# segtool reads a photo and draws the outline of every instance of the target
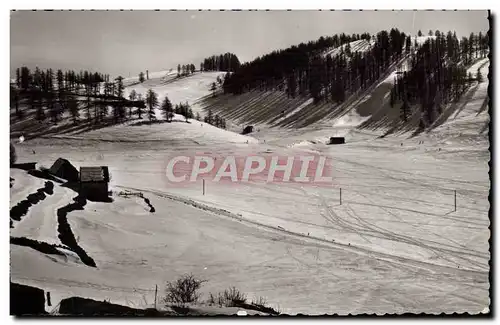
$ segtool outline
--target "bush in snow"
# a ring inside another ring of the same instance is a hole
[[[211,292],[208,301],[210,304],[218,304],[221,308],[222,306],[229,307],[233,307],[238,306],[246,302],[246,295],[233,286],[232,288],[226,289],[223,293],[218,293],[215,297]]]
[[[163,300],[165,304],[172,304],[176,306],[184,306],[188,303],[196,303],[199,299],[201,295],[198,291],[202,283],[206,282],[205,280],[201,280],[196,278],[191,274],[189,275],[185,275],[179,279],[174,282],[167,282],[165,292],[165,296]]]

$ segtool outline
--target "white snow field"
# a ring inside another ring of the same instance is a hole
[[[251,298],[264,295],[271,304],[288,314],[433,313],[479,313],[489,306],[489,190],[488,111],[486,106],[488,65],[484,60],[480,65],[485,81],[477,85],[445,122],[430,131],[411,138],[409,133],[378,138],[384,132],[356,129],[365,120],[353,110],[343,117],[298,130],[273,128],[243,136],[195,121],[144,125],[123,125],[105,128],[85,133],[32,139],[16,146],[20,162],[35,160],[48,167],[60,156],[70,160],[76,167],[109,165],[114,203],[87,203],[84,210],[69,212],[68,220],[80,246],[96,261],[97,268],[88,267],[69,253],[66,258],[43,254],[30,248],[11,244],[11,277],[13,281],[36,286],[51,292],[54,305],[62,298],[75,295],[140,307],[152,306],[155,286],[159,285],[161,295],[165,281],[171,281],[188,272],[209,281],[202,286],[203,298],[234,285]],[[323,186],[254,182],[231,184],[206,181],[206,194],[202,194],[202,181],[176,186],[166,181],[165,168],[169,156],[198,154],[227,155],[295,155],[315,153],[332,158],[334,170],[332,186]],[[34,206],[11,231],[11,235],[58,242],[56,209],[71,202],[76,193],[55,183],[54,194]],[[43,181],[19,170],[11,169],[13,181],[11,206],[43,185]],[[203,73],[158,88],[180,101],[193,100],[189,95]],[[345,134],[347,143],[335,146],[325,145],[328,137]],[[136,196],[120,196],[119,192],[142,193],[156,209],[152,214],[144,200]],[[454,206],[455,190],[457,197],[456,212]]]
[[[359,40],[348,43],[351,49],[351,52],[365,52],[369,50],[372,45],[372,42],[364,39],[360,39],[362,40]],[[334,57],[340,53],[342,49],[346,50],[347,44],[342,45],[325,52],[323,56],[331,55],[333,57]]]
[[[192,108],[194,113],[200,110],[198,106],[193,104],[199,99],[204,96],[211,94],[210,88],[213,82],[216,82],[218,76],[224,77],[225,72],[196,72],[189,76],[176,78],[177,70],[173,71],[165,71],[158,73],[150,73],[150,79],[142,83],[137,83],[133,82],[131,86],[127,86],[128,80],[124,80],[125,88],[125,97],[127,97],[133,89],[134,90],[145,97],[148,89],[154,90],[158,95],[160,104],[167,95],[173,105],[188,102]],[[159,110],[157,110],[156,117],[160,116]]]

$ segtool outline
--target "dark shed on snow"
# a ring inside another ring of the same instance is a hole
[[[87,298],[77,297],[71,297],[61,300],[59,310],[60,314],[76,316],[159,316],[162,314],[154,309],[137,309],[126,306],[115,304],[105,301],[99,301]]]
[[[35,287],[20,284],[16,283],[10,282],[10,315],[16,316],[27,315],[41,315],[46,313],[45,308],[45,294],[43,290]]]
[[[50,173],[56,176],[67,180],[71,182],[77,182],[79,178],[79,174],[77,169],[67,160],[62,158],[58,158],[49,170]]]
[[[345,142],[345,138],[343,137],[330,137],[330,141],[329,144],[344,144]]]
[[[242,135],[248,134],[253,132],[253,126],[251,125],[249,125],[245,127],[242,132]]]
[[[102,166],[98,167],[80,167],[80,175],[79,194],[84,197],[90,200],[103,201],[108,200],[108,194],[109,172],[107,166]]]

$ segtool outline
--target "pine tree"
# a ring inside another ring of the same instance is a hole
[[[21,67],[21,76],[20,80],[21,88],[24,90],[28,90],[30,86],[32,81],[32,77],[31,72],[28,67]]]
[[[405,47],[406,52],[409,53],[411,48],[411,36],[407,36],[406,38]]]
[[[143,97],[143,95],[139,93],[137,96],[137,100],[138,102],[142,102],[142,106],[140,103],[137,105],[137,110],[138,118],[141,119],[142,119],[143,107],[145,107],[145,103]]]
[[[124,79],[122,76],[117,76],[119,77],[115,78],[116,82],[116,94],[118,97],[123,98],[124,92],[123,78]]]
[[[177,77],[180,77],[181,75],[181,66],[182,65],[178,64],[177,69],[178,72]]]
[[[476,78],[478,83],[479,83],[483,82],[483,78],[482,74],[480,70],[480,68],[478,68],[477,71]]]
[[[210,91],[212,91],[213,97],[216,97],[216,94],[217,86],[215,82],[214,81],[211,85]]]
[[[50,115],[54,124],[57,124],[60,114],[60,109],[58,104],[57,106],[55,102],[54,93],[52,92],[48,92],[46,96],[47,107],[48,107]]]
[[[180,114],[184,116],[187,123],[189,118],[193,118],[193,114],[192,110],[189,105],[187,101],[185,104],[179,104],[179,106]]]
[[[201,117],[198,111],[196,114],[196,120],[199,121],[201,120]]]
[[[166,95],[160,107],[161,108],[164,118],[169,122],[171,122],[173,117],[173,106],[168,97]]]
[[[323,70],[324,63],[321,57],[315,56],[312,61],[311,71],[309,81],[309,90],[311,94],[311,98],[312,96],[315,104],[321,101],[321,94],[324,81]]]
[[[206,116],[207,121],[205,121],[209,124],[213,124],[213,113],[211,109],[209,109],[208,114],[207,118]]]
[[[226,72],[223,83],[223,87],[224,93],[226,93],[230,92],[232,87],[231,86],[231,76],[229,72],[227,74]]]
[[[36,109],[36,113],[35,118],[40,122],[44,120],[45,118],[45,113],[43,107],[41,91],[41,90],[36,88],[31,91],[31,92],[29,96],[29,106],[30,104],[32,110]]]
[[[403,100],[403,103],[401,107],[401,114],[402,120],[406,122],[408,117],[408,109],[409,109],[407,99]]]
[[[294,73],[292,73],[288,76],[287,83],[287,95],[293,98],[295,98],[297,85],[296,77],[295,77]]]
[[[129,95],[129,99],[132,101],[135,101],[137,98],[137,93],[134,88],[130,93]]]
[[[476,38],[474,34],[472,32],[469,37],[469,55],[471,62],[475,57],[476,49],[475,51]]]
[[[113,104],[112,106],[111,104],[113,117],[115,123],[119,123],[118,122],[120,119],[120,115],[121,115],[120,111],[121,109],[120,105],[116,104]]]
[[[73,95],[71,95],[67,97],[67,103],[68,109],[72,117],[74,125],[78,123],[79,113],[78,101],[76,99]]]
[[[107,117],[108,111],[108,105],[105,103],[102,102],[98,104],[98,115],[100,120],[102,121]]]
[[[417,34],[419,37],[423,36],[423,34],[421,30],[419,30]]]
[[[59,70],[61,69],[57,70],[56,77],[58,88],[59,93],[61,93],[64,87],[64,75],[62,71],[63,70]]]
[[[20,68],[17,68],[16,71],[16,85],[18,89],[21,89],[21,72]]]
[[[143,72],[140,72],[139,75],[139,82],[142,83],[145,81],[145,76]]]
[[[135,90],[134,89],[130,92],[129,97],[130,101],[135,101],[137,98],[137,94]],[[133,117],[132,116],[132,106],[130,106],[129,109],[129,118]]]
[[[146,96],[146,103],[148,107],[148,117],[150,121],[151,122],[154,118],[155,120],[155,113],[154,109],[158,106],[158,97],[156,93],[151,89],[149,89]]]
[[[11,83],[10,88],[10,108],[15,107],[15,113],[16,115],[20,120],[23,116],[22,112],[19,108],[19,92]]]

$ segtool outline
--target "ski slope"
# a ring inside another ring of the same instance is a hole
[[[87,203],[84,210],[69,212],[68,220],[79,243],[96,262],[97,268],[87,267],[69,253],[64,257],[47,255],[27,247],[11,245],[11,277],[13,281],[34,285],[51,292],[53,302],[73,294],[137,307],[152,306],[155,288],[188,272],[209,281],[202,287],[203,297],[234,285],[251,297],[262,296],[286,313],[320,314],[482,312],[489,304],[489,220],[488,133],[483,128],[489,117],[483,104],[487,96],[487,72],[484,79],[464,101],[463,106],[438,127],[412,138],[408,134],[379,138],[382,132],[357,129],[365,119],[354,110],[338,119],[300,129],[270,128],[244,136],[194,121],[145,125],[120,125],[78,134],[33,139],[17,145],[19,161],[36,161],[48,167],[59,157],[67,158],[76,166],[108,165],[112,179],[113,203]],[[302,155],[314,153],[331,157],[334,168],[332,187],[263,183],[227,184],[206,180],[206,192],[203,196],[201,180],[185,186],[173,186],[165,180],[165,163],[169,156],[196,153],[224,155]],[[55,209],[70,203],[75,193],[56,184],[53,196],[39,203],[10,231],[13,235],[48,241],[55,236]],[[22,171],[10,169],[15,182],[11,195],[15,202],[44,183]],[[159,92],[177,93],[181,102],[195,90],[184,90],[175,83],[155,86]],[[186,86],[203,92],[197,81],[208,82],[208,75],[200,74],[186,79]],[[136,196],[121,197],[120,192],[142,193],[156,209],[152,214],[143,200]],[[333,135],[346,135],[346,145],[328,146],[326,140]],[[457,210],[453,207],[455,190],[457,194]]]
[[[334,57],[342,52],[341,51],[346,49],[348,43],[349,45],[352,53],[359,52],[365,52],[367,51],[371,48],[372,42],[364,39],[360,39],[362,40],[359,40],[344,44],[326,52],[323,54],[325,57],[329,55],[333,57]]]
[[[150,73],[150,79],[142,83],[133,83],[125,88],[125,97],[128,97],[131,91],[134,90],[145,98],[147,92],[150,88],[157,93],[160,104],[167,95],[173,105],[188,102],[192,108],[194,113],[201,112],[200,106],[194,105],[199,99],[212,93],[210,90],[212,83],[217,81],[217,77],[224,78],[225,72],[195,72],[194,74],[177,78],[177,71],[173,72],[164,71],[156,73]],[[157,111],[157,117],[161,115],[158,108]]]

